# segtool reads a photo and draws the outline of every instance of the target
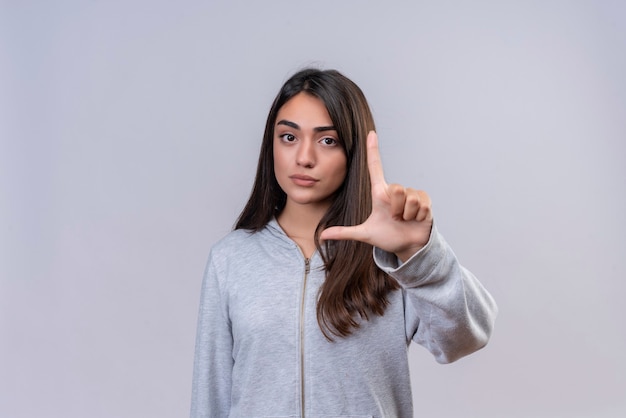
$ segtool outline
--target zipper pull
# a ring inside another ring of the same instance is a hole
[[[310,271],[310,260],[311,259],[307,258],[305,260],[305,274],[308,274]]]

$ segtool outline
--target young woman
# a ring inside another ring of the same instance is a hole
[[[235,230],[212,247],[204,278],[198,324],[193,384],[192,417],[413,417],[407,350],[411,340],[426,347],[440,363],[451,362],[484,346],[490,336],[497,309],[493,299],[470,272],[462,267],[433,224],[430,197],[424,192],[385,182],[373,119],[363,93],[353,82],[334,70],[305,69],[292,76],[281,89],[269,112],[252,195],[236,223]]]

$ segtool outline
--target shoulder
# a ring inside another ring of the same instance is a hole
[[[251,245],[253,242],[258,240],[258,233],[251,231],[240,229],[230,232],[215,243],[211,249],[210,255],[211,259],[216,257],[220,258],[234,254]]]
[[[255,246],[250,243],[255,240],[255,233],[247,230],[235,230],[230,232],[214,244],[210,250],[205,270],[205,282],[215,281],[220,283],[219,287],[223,286],[229,274],[241,264],[241,260],[249,258],[249,248]]]
[[[264,259],[271,255],[281,253],[296,245],[274,223],[270,222],[264,228],[257,232],[241,229],[233,230],[213,245],[209,258],[210,263],[224,266],[234,263],[240,264],[244,260],[255,260]]]
[[[259,231],[254,231],[242,229],[233,230],[214,244],[211,249],[210,258],[223,260],[236,258],[237,259],[254,256],[261,252],[271,251],[275,250],[279,247],[290,245],[289,241],[278,232],[273,229],[271,225],[268,225]]]

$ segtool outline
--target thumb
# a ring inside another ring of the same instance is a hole
[[[336,226],[330,227],[322,231],[320,235],[320,240],[345,240],[366,241],[366,235],[364,230],[360,224],[356,226]]]

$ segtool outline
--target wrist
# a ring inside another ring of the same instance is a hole
[[[403,250],[401,250],[394,253],[403,264],[407,261],[414,255],[422,249],[426,245],[414,245],[416,246],[411,246]]]

